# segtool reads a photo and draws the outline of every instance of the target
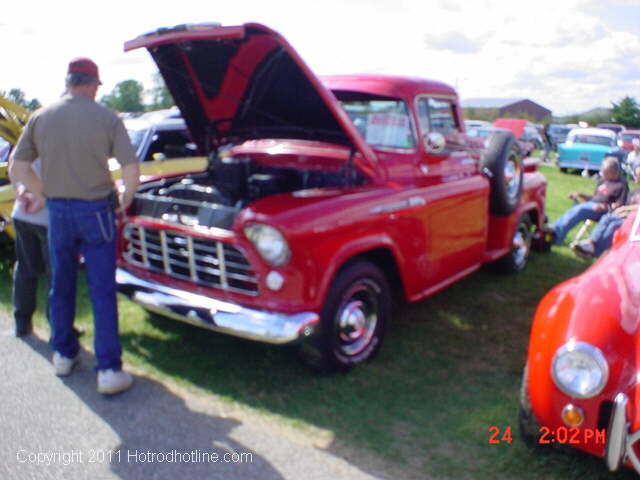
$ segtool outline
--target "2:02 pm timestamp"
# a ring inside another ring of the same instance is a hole
[[[537,442],[540,444],[557,444],[578,445],[593,442],[597,444],[606,444],[606,429],[601,429],[587,428],[569,427],[561,426],[554,429],[545,426],[541,426],[538,431]],[[512,443],[512,429],[510,425],[504,428],[496,426],[491,426],[488,429],[490,435],[487,443],[491,444]]]
[[[597,444],[606,444],[606,429],[601,429],[587,428],[569,427],[561,426],[554,429],[544,426],[539,428],[538,444],[551,444],[555,443],[573,445],[579,445],[594,442]]]

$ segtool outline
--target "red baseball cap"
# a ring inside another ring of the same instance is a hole
[[[90,59],[86,57],[78,57],[73,59],[69,62],[67,74],[80,73],[86,75],[95,77],[100,83],[99,73],[97,64]]]

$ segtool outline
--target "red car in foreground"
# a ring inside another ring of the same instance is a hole
[[[628,219],[616,233],[611,250],[585,272],[553,288],[540,302],[533,322],[521,394],[520,421],[522,434],[528,443],[554,445],[565,444],[604,458],[610,470],[617,470],[623,463],[640,472],[640,214]]]
[[[415,303],[491,262],[504,271],[518,271],[525,267],[533,240],[541,241],[547,180],[537,171],[535,162],[523,162],[511,133],[496,133],[487,146],[466,136],[457,94],[452,87],[431,80],[377,75],[316,77],[282,36],[258,23],[231,27],[194,25],[162,29],[127,42],[125,49],[147,48],[156,62],[199,150],[210,158],[206,172],[164,178],[141,185],[122,231],[118,281],[120,290],[147,309],[223,333],[276,344],[299,342],[306,361],[324,370],[352,367],[371,358],[379,349],[392,314],[392,295]]]

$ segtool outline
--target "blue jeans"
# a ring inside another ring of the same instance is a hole
[[[590,239],[594,245],[594,256],[598,257],[607,249],[610,247],[616,230],[624,223],[625,219],[618,217],[611,213],[604,214],[590,235]]]
[[[87,280],[93,309],[95,330],[94,345],[97,362],[97,370],[112,369],[117,370],[121,369],[121,349],[118,333],[118,321],[115,274],[116,262],[116,237],[115,216],[112,205],[106,200],[50,199],[47,202],[50,217],[49,234],[49,246],[52,276],[52,283],[49,295],[49,304],[52,327],[51,345],[53,349],[69,359],[75,357],[79,351],[79,344],[73,329],[75,310],[78,265],[80,254],[84,257]]]
[[[596,221],[600,219],[605,212],[597,212],[593,210],[594,206],[599,204],[589,201],[583,203],[579,203],[573,206],[558,219],[552,225],[555,235],[555,244],[561,244],[569,231],[576,225],[581,222],[588,219]]]

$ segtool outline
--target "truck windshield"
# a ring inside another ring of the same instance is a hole
[[[405,102],[397,99],[380,99],[376,98],[342,99],[338,96],[341,104],[367,143],[374,147],[411,149],[415,147],[415,142],[412,125]]]
[[[609,137],[605,137],[594,135],[577,135],[572,139],[576,143],[585,144],[589,144],[605,146],[614,146],[614,140]]]

